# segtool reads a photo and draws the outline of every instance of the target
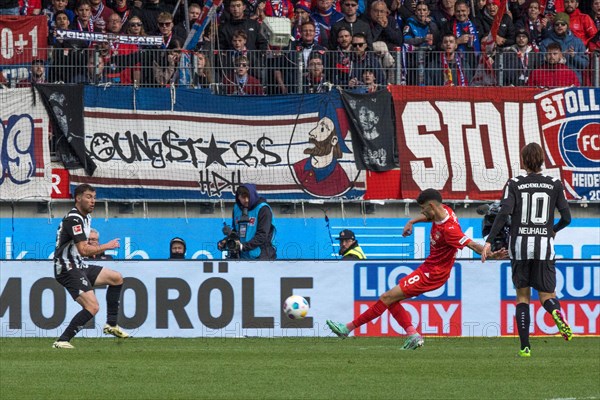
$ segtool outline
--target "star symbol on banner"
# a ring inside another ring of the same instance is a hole
[[[228,148],[221,148],[217,147],[216,141],[213,134],[211,134],[211,139],[208,147],[201,147],[199,148],[203,153],[207,155],[207,158],[205,164],[205,168],[216,162],[226,167],[226,165],[222,158],[223,154],[228,151]]]

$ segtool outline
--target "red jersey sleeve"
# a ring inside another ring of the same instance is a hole
[[[470,238],[463,233],[459,225],[454,223],[448,226],[445,230],[444,235],[445,233],[445,239],[447,244],[458,249],[463,249],[466,245],[472,241]]]

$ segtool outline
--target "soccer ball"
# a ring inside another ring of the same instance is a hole
[[[308,312],[310,307],[307,301],[304,297],[297,295],[292,295],[286,299],[283,305],[283,309],[284,313],[288,316],[288,318],[296,320],[305,318]]]

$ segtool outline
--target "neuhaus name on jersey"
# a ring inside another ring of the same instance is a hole
[[[529,183],[518,185],[518,189],[521,190],[532,188],[537,189],[546,189],[551,190],[555,187],[551,184],[543,183],[531,182],[533,183]]]
[[[548,233],[547,228],[543,227],[519,227],[518,232],[519,235],[547,235]]]

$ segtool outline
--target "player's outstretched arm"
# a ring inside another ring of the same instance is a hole
[[[485,262],[486,259],[503,259],[508,258],[508,251],[504,248],[499,250],[495,252],[491,252],[491,244],[486,242],[483,246],[476,242],[472,241],[466,246],[468,247],[477,253],[481,255],[482,262]]]
[[[412,228],[414,223],[423,222],[427,222],[430,220],[424,215],[419,215],[421,216],[412,219],[408,221],[404,227],[402,236],[404,237],[409,236],[412,234]]]

